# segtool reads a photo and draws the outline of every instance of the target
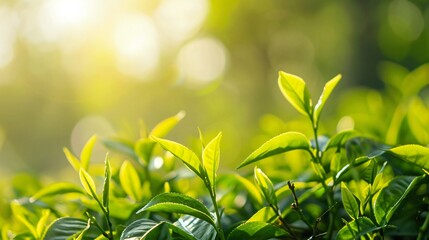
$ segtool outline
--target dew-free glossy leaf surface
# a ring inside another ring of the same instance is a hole
[[[343,240],[360,239],[360,237],[366,234],[380,229],[384,227],[379,227],[372,222],[370,218],[364,217],[362,217],[355,220],[353,220],[343,227],[338,233],[336,237],[337,240]]]
[[[83,193],[81,188],[73,184],[65,182],[60,182],[58,183],[54,183],[41,189],[30,198],[32,202],[33,201],[47,197],[53,197],[51,196],[61,195],[69,193]]]
[[[261,190],[267,201],[270,205],[277,206],[277,199],[275,193],[274,187],[271,181],[262,170],[256,167],[255,166],[254,173],[255,181]]]
[[[293,150],[301,149],[306,150],[310,150],[310,142],[304,134],[297,132],[287,132],[274,137],[263,144],[246,158],[238,167],[239,168],[243,167],[249,164],[271,156]]]
[[[186,115],[184,111],[181,111],[175,115],[164,120],[159,123],[154,127],[150,133],[150,135],[160,138],[161,138],[168,134],[185,116]]]
[[[318,122],[320,117],[321,112],[323,109],[326,103],[326,102],[334,89],[337,85],[338,83],[341,79],[341,75],[339,74],[325,84],[322,94],[321,94],[317,103],[315,106],[314,114],[314,118],[315,122]]]
[[[403,160],[414,164],[419,166],[427,171],[429,171],[429,148],[423,146],[411,144],[409,145],[404,145],[390,149],[388,152],[393,154]]]
[[[95,197],[94,195],[96,194],[96,187],[94,181],[90,175],[82,168],[79,171],[79,175],[81,183],[88,194]]]
[[[103,195],[102,202],[103,206],[107,209],[109,208],[109,195],[110,189],[111,173],[111,169],[110,160],[108,155],[106,155],[105,162],[104,183],[103,181]]]
[[[68,239],[74,235],[77,234],[87,228],[87,221],[81,219],[69,217],[63,217],[65,218],[60,218],[54,221],[49,227],[45,235],[44,240],[61,240]]]
[[[352,193],[347,187],[344,183],[341,183],[341,196],[344,208],[349,216],[353,219],[357,219],[359,215],[359,206],[356,200],[356,199]]]
[[[215,226],[214,221],[210,213],[206,207],[202,203],[195,199],[191,197],[182,194],[176,193],[163,193],[156,196],[145,206],[136,213],[139,213],[144,211],[161,212],[174,213],[178,213],[190,215],[201,219],[206,221]]]
[[[120,169],[119,176],[120,182],[123,189],[127,194],[129,196],[133,199],[137,201],[140,197],[141,182],[138,174],[135,168],[129,161],[125,161],[122,165]]]
[[[201,163],[199,159],[195,153],[186,147],[180,144],[173,141],[153,137],[154,140],[158,142],[161,146],[163,148],[167,151],[171,152],[172,154],[178,158],[192,171],[197,175],[201,177],[202,177],[201,170],[200,172],[201,164]]]
[[[219,133],[214,139],[210,141],[204,149],[202,156],[203,164],[204,167],[206,171],[212,189],[214,189],[214,187],[216,179],[216,173],[219,166],[220,156],[220,141],[223,133]]]
[[[273,225],[263,222],[246,222],[233,230],[228,236],[228,240],[236,240],[240,239],[253,240],[262,240],[280,237],[288,236],[289,234],[283,229]]]
[[[284,96],[294,108],[304,115],[310,115],[312,110],[312,105],[310,95],[307,87],[303,79],[297,76],[287,73],[280,71],[279,74],[278,83],[281,91]]]
[[[405,198],[416,185],[418,182],[424,178],[424,176],[415,177],[409,176],[399,176],[390,181],[386,187],[382,189],[377,197],[374,202],[374,215],[377,221],[380,225],[384,225],[388,223],[395,212]]]
[[[92,151],[97,140],[97,139],[96,135],[93,135],[86,143],[84,147],[81,152],[80,156],[80,160],[82,168],[86,171],[88,171],[89,164],[92,153]]]

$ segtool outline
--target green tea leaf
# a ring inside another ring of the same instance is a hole
[[[130,197],[135,201],[141,200],[140,199],[141,183],[140,178],[137,172],[137,171],[132,164],[128,161],[124,161],[120,169],[119,176],[120,182],[123,189],[127,194]]]
[[[216,178],[216,173],[219,166],[220,156],[220,142],[222,135],[221,131],[212,141],[210,141],[204,149],[202,155],[203,165],[207,174],[212,189],[214,189]]]
[[[158,138],[162,138],[166,135],[176,126],[178,122],[184,118],[186,114],[185,113],[184,111],[181,111],[175,115],[164,120],[156,125],[152,130],[150,134],[150,135],[154,136]]]
[[[80,187],[77,186],[73,184],[64,182],[65,183],[61,182],[57,183],[54,183],[50,185],[43,188],[34,194],[30,199],[31,202],[41,199],[46,197],[57,196],[69,193],[83,193]]]
[[[349,216],[353,219],[357,219],[359,216],[359,206],[356,200],[356,199],[352,193],[342,181],[341,186],[341,195],[344,208]]]
[[[263,222],[247,222],[240,225],[231,232],[228,237],[228,240],[246,239],[247,240],[263,240],[282,237],[289,236],[289,234],[283,229],[273,225]]]
[[[185,214],[193,216],[201,219],[206,221],[215,226],[214,220],[206,207],[202,203],[195,199],[185,195],[177,193],[163,193],[156,196],[145,206],[137,212],[137,214],[144,211],[158,212],[175,213]]]
[[[50,225],[45,235],[44,240],[61,240],[68,239],[76,235],[87,228],[87,221],[81,219],[69,217],[64,217],[56,220]]]
[[[80,160],[82,168],[86,171],[88,171],[89,164],[93,148],[97,139],[96,135],[93,135],[86,143],[84,147],[81,152],[80,156]]]
[[[103,192],[102,205],[107,209],[109,209],[109,194],[110,190],[111,172],[111,167],[109,157],[110,156],[106,155],[105,162],[105,171],[104,175]]]
[[[233,174],[234,178],[244,187],[249,195],[257,204],[262,205],[263,200],[260,193],[253,183],[247,179],[237,174]]]
[[[131,157],[134,159],[138,159],[134,149],[134,142],[122,139],[104,139],[102,142],[107,148],[119,153],[121,153]]]
[[[304,81],[300,77],[280,71],[279,74],[278,83],[281,91],[284,96],[289,102],[293,107],[301,113],[307,116],[311,116],[312,112],[312,104],[309,92],[307,87]]]
[[[270,205],[277,206],[277,200],[274,187],[270,179],[263,173],[261,169],[255,167],[254,172],[254,177],[257,184],[261,190],[267,201]]]
[[[409,145],[404,145],[393,148],[386,152],[391,153],[397,157],[407,162],[413,163],[414,164],[426,170],[427,171],[429,171],[429,148],[418,145],[411,144]]]
[[[243,167],[249,164],[271,156],[286,152],[293,150],[301,149],[309,151],[310,147],[310,142],[304,134],[297,132],[286,132],[275,137],[271,139],[266,142],[260,147],[248,156],[238,167],[239,168]]]
[[[64,153],[67,159],[73,168],[78,172],[81,167],[81,164],[79,160],[76,156],[71,153],[69,149],[64,147],[63,150]]]
[[[203,178],[203,176],[201,172],[201,163],[199,159],[195,153],[186,147],[178,143],[168,140],[167,140],[154,137],[152,138],[161,145],[161,147],[170,152],[175,156],[181,160],[188,168],[201,178]]]
[[[323,151],[325,151],[333,147],[339,148],[344,146],[348,140],[356,136],[357,134],[357,132],[353,130],[347,130],[340,132],[330,138],[324,148]]]
[[[337,240],[343,240],[358,239],[368,233],[370,233],[378,230],[383,228],[385,227],[379,227],[372,222],[370,218],[364,217],[362,217],[357,219],[353,220],[343,227],[338,233],[336,237]]]
[[[144,219],[139,219],[133,222],[127,226],[124,230],[121,235],[120,240],[128,240],[141,239],[142,236],[152,228],[158,224],[158,223],[150,219],[142,218]]]
[[[150,139],[145,138],[141,138],[143,139],[139,139],[135,144],[135,148],[134,146],[135,152],[140,159],[143,160],[143,164],[148,165],[152,155],[153,149],[156,143]]]
[[[36,226],[37,237],[38,236],[40,238],[43,236],[46,228],[46,224],[48,219],[50,215],[50,210],[46,209],[42,211],[42,215],[39,220]]]
[[[321,112],[324,107],[324,106],[330,95],[340,80],[342,76],[339,74],[325,84],[323,91],[316,105],[315,104],[314,117],[314,121],[317,123],[319,120]]]
[[[177,221],[173,224],[176,226],[191,234],[194,237],[199,240],[216,240],[217,233],[215,228],[209,223],[198,218],[196,218],[192,216],[187,215],[182,217]]]
[[[251,217],[251,218],[246,221],[249,222],[259,222],[274,223],[278,218],[278,216],[276,212],[270,207],[264,207],[260,209]]]
[[[386,187],[382,189],[373,203],[374,209],[374,215],[376,220],[380,225],[384,225],[388,223],[395,212],[405,198],[416,185],[419,182],[425,177],[423,176],[416,177],[408,176],[400,176],[393,179]]]
[[[96,198],[96,187],[94,181],[90,175],[82,168],[79,171],[79,175],[81,183],[87,193],[95,198]]]

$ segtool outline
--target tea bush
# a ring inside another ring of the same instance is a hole
[[[419,94],[428,82],[429,65],[425,65],[412,72],[407,72],[394,64],[384,65],[387,90],[379,99],[391,99],[391,104],[371,106],[363,111],[349,114],[356,124],[355,130],[345,130],[329,135],[321,134],[321,114],[331,94],[341,80],[341,74],[327,82],[317,102],[313,102],[306,84],[300,77],[280,71],[278,82],[280,90],[288,102],[306,118],[311,135],[295,131],[288,131],[269,139],[242,161],[238,168],[253,169],[253,174],[218,173],[221,160],[221,132],[209,141],[199,128],[200,149],[192,149],[164,137],[185,117],[183,111],[162,121],[148,133],[143,125],[138,140],[90,138],[78,157],[65,147],[65,155],[81,184],[58,182],[42,187],[38,180],[31,176],[17,176],[19,180],[12,184],[11,192],[3,191],[1,206],[1,239],[185,239],[189,240],[288,239],[428,239],[429,231],[428,196],[429,150],[426,146],[429,142],[429,111]],[[91,154],[96,141],[101,141],[113,154],[106,156],[103,167],[91,162]],[[373,104],[363,95],[358,100],[360,105]],[[180,161],[187,169],[176,166],[176,158]],[[355,102],[349,101],[349,107],[354,106]]]

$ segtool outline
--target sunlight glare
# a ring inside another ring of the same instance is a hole
[[[130,14],[122,17],[118,22],[115,29],[115,36],[114,36],[117,59],[117,65],[120,71],[126,74],[134,77],[141,78],[151,73],[158,66],[160,47],[158,41],[158,33],[152,21],[149,17],[142,14]]]
[[[13,59],[14,55],[14,47],[16,36],[16,30],[18,23],[18,18],[16,14],[12,10],[7,7],[0,7],[0,69],[4,67],[10,63]],[[0,82],[2,81],[0,78]]]
[[[156,11],[154,17],[162,35],[165,36],[165,40],[173,44],[178,44],[192,36],[200,29],[208,13],[209,8],[209,4],[207,0],[188,0],[184,1],[180,0],[163,0],[159,7]]]

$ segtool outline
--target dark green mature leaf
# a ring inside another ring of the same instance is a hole
[[[240,225],[231,232],[228,237],[228,240],[236,240],[240,239],[253,240],[260,240],[289,236],[289,234],[283,229],[268,223],[262,222],[247,222]]]
[[[338,83],[341,79],[342,76],[339,74],[325,84],[323,91],[316,105],[315,104],[314,117],[315,122],[318,122],[320,117],[321,111],[323,110],[324,106],[330,95]]]
[[[86,229],[88,224],[86,220],[84,220],[76,218],[68,217],[63,217],[65,218],[60,218],[56,220],[49,226],[44,238],[44,240],[61,240],[68,239]]]
[[[310,142],[304,134],[297,132],[288,132],[279,135],[271,139],[266,142],[260,147],[248,156],[238,167],[239,168],[243,167],[249,164],[271,156],[293,150],[301,149],[309,151],[310,147]]]
[[[215,226],[214,220],[206,207],[202,203],[195,199],[185,195],[177,193],[163,193],[156,196],[145,206],[136,213],[139,213],[145,211],[162,212],[173,213],[177,213],[190,215],[201,219],[206,221],[214,226]]]
[[[373,232],[383,228],[385,227],[379,227],[372,222],[370,218],[364,217],[362,217],[357,219],[353,220],[345,225],[338,233],[336,237],[337,240],[343,240],[360,239],[360,237],[365,235],[365,234]]]
[[[206,222],[198,218],[196,218],[192,216],[184,216],[174,223],[174,225],[180,228],[189,233],[197,239],[200,240],[204,239],[205,240],[215,240],[217,236],[217,234],[216,230],[213,226]]]
[[[427,171],[429,171],[429,148],[418,145],[411,144],[409,145],[405,145],[393,148],[386,152],[391,153],[404,161],[412,163],[426,170]]]
[[[162,139],[152,136],[153,139],[161,145],[161,147],[170,152],[175,156],[181,160],[188,168],[201,178],[203,178],[203,176],[200,169],[201,169],[201,163],[199,159],[195,153],[186,147],[178,143],[168,140]]]
[[[263,173],[261,169],[255,167],[254,172],[255,181],[261,190],[267,201],[270,205],[277,206],[277,200],[274,187],[270,179]]]
[[[357,219],[359,216],[359,207],[357,202],[356,199],[352,193],[347,187],[344,183],[341,183],[341,195],[344,208],[349,216],[353,219]]]
[[[152,220],[143,218],[145,219],[139,219],[133,222],[127,226],[124,230],[121,235],[120,240],[130,240],[139,239],[147,232],[152,228],[158,224],[158,223]]]
[[[324,151],[325,151],[333,147],[343,147],[349,139],[350,139],[356,136],[357,134],[357,132],[353,130],[347,130],[338,133],[330,138],[328,142],[325,146],[323,150]]]
[[[43,188],[34,194],[30,199],[31,203],[42,198],[49,197],[66,194],[69,193],[83,193],[82,189],[74,184],[64,182],[60,182],[58,183],[54,183],[50,185]]]
[[[312,111],[312,103],[308,89],[304,81],[300,77],[280,71],[279,74],[278,83],[281,91],[284,96],[294,108],[304,115],[310,116]]]
[[[416,185],[419,182],[425,177],[423,176],[416,177],[410,176],[400,176],[395,178],[384,188],[380,192],[376,198],[374,202],[374,215],[377,221],[380,225],[384,225],[388,223],[395,212],[405,198]]]
[[[86,143],[84,147],[81,152],[80,157],[81,167],[86,171],[88,171],[89,164],[92,153],[92,151],[97,140],[97,139],[96,135],[93,135]]]
[[[205,147],[202,155],[203,165],[207,174],[212,189],[214,189],[214,187],[216,179],[216,173],[219,166],[220,158],[220,141],[223,133],[219,133],[213,140],[208,143],[206,147]]]

